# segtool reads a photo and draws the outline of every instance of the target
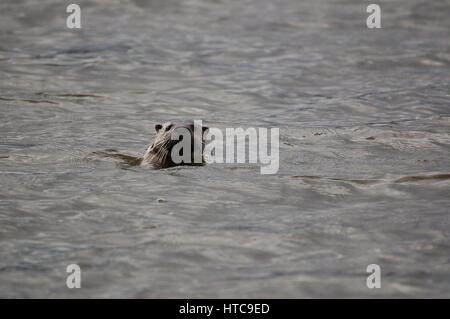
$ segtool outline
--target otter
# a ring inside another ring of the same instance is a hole
[[[203,154],[205,142],[204,137],[204,132],[208,130],[208,127],[202,126],[201,129],[201,136],[195,136],[194,131],[194,122],[177,122],[172,121],[161,124],[155,124],[156,137],[155,138],[148,148],[140,164],[143,167],[153,169],[160,169],[184,165],[204,165],[205,163]],[[183,128],[188,130],[191,138],[191,147],[190,152],[191,154],[189,163],[182,162],[180,163],[175,163],[172,159],[171,153],[173,148],[180,140],[172,140],[172,135],[178,128]],[[194,161],[194,153],[195,145],[201,145],[201,162],[199,163]]]

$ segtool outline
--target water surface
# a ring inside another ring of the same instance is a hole
[[[449,263],[450,147],[450,5],[448,1],[399,0],[379,3],[382,9],[382,30],[366,29],[366,4],[359,1],[291,0],[81,1],[82,30],[66,29],[66,4],[55,0],[1,0],[0,15],[0,297],[67,298],[89,297],[166,298],[178,297],[289,298],[318,297],[450,297]],[[131,157],[141,157],[154,135],[154,124],[174,119],[200,119],[214,127],[278,127],[280,131],[280,171],[274,175],[261,175],[257,164],[217,164],[152,171],[125,165],[121,158],[100,155],[110,149]],[[66,267],[75,262],[82,268],[82,289],[66,288]],[[366,288],[366,266],[375,263],[382,269],[382,289]]]

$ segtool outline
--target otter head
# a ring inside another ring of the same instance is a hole
[[[209,128],[203,127],[194,128],[194,122],[171,122],[173,121],[155,125],[156,137],[148,148],[142,160],[141,165],[156,169],[165,168],[182,165],[204,165],[204,160],[203,154],[204,148],[204,132]],[[183,143],[183,138],[189,138],[191,143]],[[174,149],[176,158],[172,158],[172,152]],[[185,152],[189,152],[189,154],[182,154]],[[180,157],[182,158],[180,162]]]

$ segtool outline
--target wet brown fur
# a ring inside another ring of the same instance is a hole
[[[202,141],[196,141],[202,143],[202,163],[193,163],[194,151],[194,122],[167,122],[163,124],[155,124],[156,135],[154,141],[150,144],[141,162],[141,166],[153,169],[159,169],[183,165],[204,165],[203,151],[204,147],[204,139],[203,134],[207,129],[207,127],[202,127]],[[171,156],[172,147],[180,141],[170,139],[174,130],[181,127],[186,128],[191,132],[191,163],[180,163],[178,164],[173,162]]]

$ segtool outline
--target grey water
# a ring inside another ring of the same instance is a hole
[[[450,297],[450,1],[380,0],[382,28],[367,29],[367,2],[352,0],[333,1],[317,0],[152,0],[80,0],[82,29],[67,29],[66,2],[54,0],[1,0],[0,13],[0,298],[248,298],[349,298]],[[99,156],[109,150],[127,158],[141,157],[154,136],[154,124],[178,119],[200,119],[210,127],[263,127],[280,129],[280,169],[275,175],[261,175],[258,164],[210,164],[205,166],[150,170],[124,164],[120,157]],[[66,285],[68,264],[78,264],[81,269],[81,289],[69,289]],[[369,264],[380,265],[381,288],[368,289],[366,282]]]

